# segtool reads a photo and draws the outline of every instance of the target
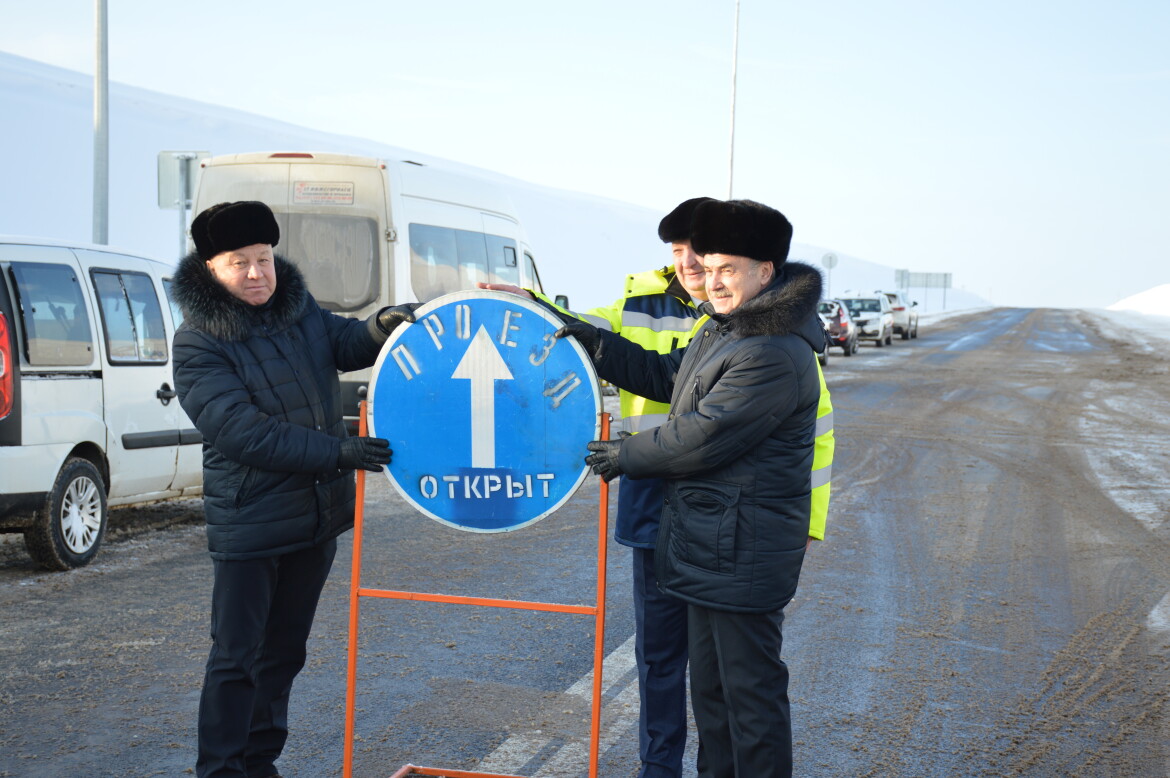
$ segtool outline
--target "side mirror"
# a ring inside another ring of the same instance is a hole
[[[911,306],[913,307],[917,307],[918,303],[917,301],[912,301]]]
[[[566,310],[570,310],[569,301],[567,295],[559,294],[554,297],[554,303],[559,307]]]

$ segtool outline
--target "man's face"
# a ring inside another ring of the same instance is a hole
[[[235,297],[251,305],[261,305],[269,300],[276,288],[276,280],[273,249],[269,244],[254,244],[231,251],[222,252],[207,261],[207,265],[216,279]]]
[[[701,259],[693,250],[689,240],[680,242],[673,242],[671,246],[676,276],[685,289],[693,296],[703,300],[707,299],[705,292],[705,275]]]
[[[702,257],[705,270],[705,286],[708,297],[716,312],[723,314],[729,313],[757,295],[771,282],[774,274],[773,262],[759,262],[747,257],[722,254],[709,254]]]

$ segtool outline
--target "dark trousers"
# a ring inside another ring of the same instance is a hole
[[[319,597],[336,554],[336,539],[319,546],[280,556],[241,561],[214,560],[211,629],[212,642],[199,709],[197,775],[201,778],[262,778],[278,774],[274,764],[287,738],[287,714],[290,689],[306,658],[306,647]]]
[[[639,682],[640,703],[639,726],[641,768],[638,778],[677,778],[681,775],[687,732],[686,708],[687,626],[687,604],[659,590],[654,570],[654,549],[633,548],[634,605],[636,626],[635,648]]]
[[[783,610],[760,614],[729,613],[691,605],[688,612],[692,701],[699,737],[697,766],[699,778],[787,778],[792,775],[792,746],[787,667],[781,658]]]

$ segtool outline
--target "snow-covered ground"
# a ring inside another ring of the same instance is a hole
[[[1130,340],[1141,345],[1163,349],[1170,340],[1170,284],[1162,284],[1121,300],[1098,313],[1118,327],[1118,337],[1123,335]]]

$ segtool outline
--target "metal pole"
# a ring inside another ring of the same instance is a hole
[[[95,0],[95,19],[96,57],[94,83],[94,150],[92,239],[95,244],[104,245],[108,243],[109,146],[108,125],[108,17],[106,0]]]
[[[190,161],[194,155],[180,154],[175,155],[178,162],[179,184],[179,197],[178,201],[179,221],[179,234],[180,246],[178,257],[184,257],[187,252],[187,235],[186,215],[189,202],[187,195],[189,185],[188,182]]]
[[[727,197],[731,200],[733,189],[734,151],[735,129],[736,90],[738,46],[740,0],[736,0],[735,10],[731,94],[730,144],[729,153],[729,164]]]

